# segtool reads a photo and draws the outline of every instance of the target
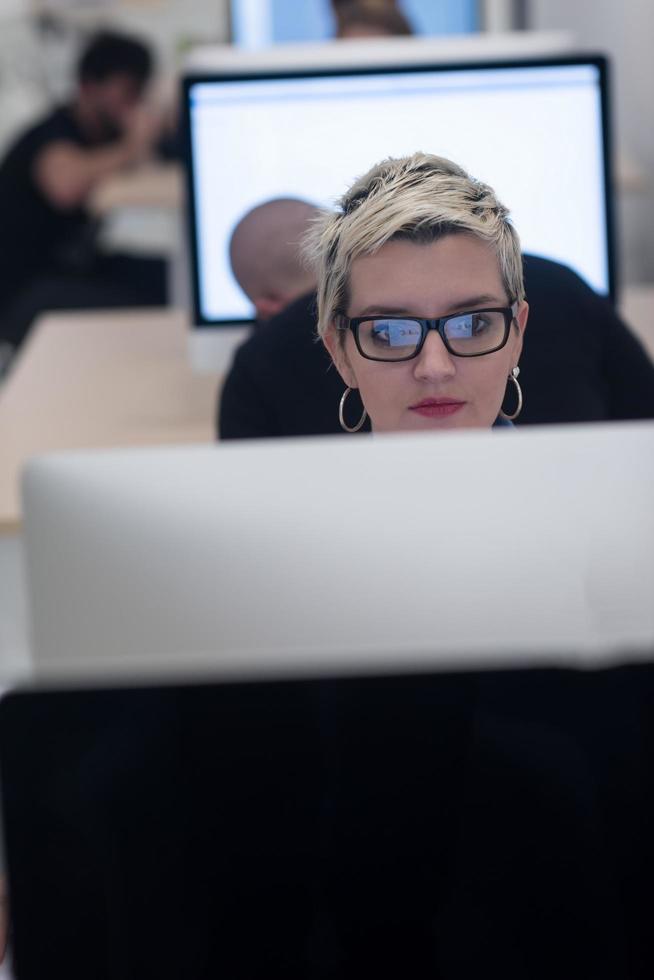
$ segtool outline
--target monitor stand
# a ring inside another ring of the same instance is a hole
[[[192,328],[188,340],[189,359],[193,370],[199,373],[209,372],[223,374],[229,370],[236,349],[245,341],[252,331],[252,325],[236,324],[232,326],[228,324],[220,327],[208,327]]]

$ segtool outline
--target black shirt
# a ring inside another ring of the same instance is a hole
[[[528,255],[524,257],[526,291],[530,312],[520,364],[525,407],[515,424],[577,422],[654,417],[654,366],[640,343],[620,319],[610,303],[599,296],[568,268],[548,260]],[[219,415],[219,434],[222,439],[339,434],[338,403],[345,387],[322,344],[316,341],[316,299],[313,293],[298,300],[262,327],[238,350],[222,391]],[[354,393],[347,401],[348,421],[355,423],[362,407]]]
[[[37,157],[47,146],[57,142],[72,143],[81,147],[89,147],[95,144],[81,130],[70,107],[60,107],[21,135],[10,149],[0,165],[0,307],[13,297],[24,284],[36,275],[71,258],[92,231],[91,219],[83,207],[65,209],[54,205],[41,193],[34,179],[34,168]]]

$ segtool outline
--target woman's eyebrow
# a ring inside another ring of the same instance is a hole
[[[407,306],[395,306],[391,304],[381,304],[377,303],[366,307],[355,316],[360,317],[370,315],[411,315]]]
[[[466,310],[485,305],[500,306],[508,305],[504,299],[492,294],[480,294],[475,296],[465,297],[449,305],[442,315],[445,315],[451,311]]]
[[[506,301],[496,295],[486,294],[480,294],[475,296],[465,297],[449,304],[439,315],[445,316],[452,312],[461,311],[488,304],[495,306],[506,306]],[[355,315],[361,317],[371,315],[397,315],[418,316],[408,305],[399,305],[375,303],[366,307]]]

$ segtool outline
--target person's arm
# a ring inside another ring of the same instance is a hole
[[[247,365],[247,356],[242,349],[237,352],[221,391],[217,422],[218,438],[224,440],[273,437],[280,434],[271,408],[265,404],[265,397]]]
[[[86,149],[64,140],[59,140],[43,147],[34,161],[33,176],[38,189],[54,206],[63,210],[76,208],[82,204],[97,183],[130,165],[143,161],[149,156],[160,127],[158,118],[145,111],[139,110],[130,117],[122,137],[111,144],[95,149]]]

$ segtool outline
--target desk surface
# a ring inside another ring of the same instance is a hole
[[[180,165],[172,163],[165,164],[153,162],[115,175],[101,182],[91,196],[90,207],[94,213],[101,216],[117,209],[150,208],[173,210],[181,208],[183,196],[183,173]]]
[[[9,379],[0,390],[0,532],[10,533],[20,528],[19,475],[23,464],[31,455],[65,449],[213,442],[218,375],[193,373],[188,360],[186,315],[179,311],[151,311],[48,314],[34,328]]]

